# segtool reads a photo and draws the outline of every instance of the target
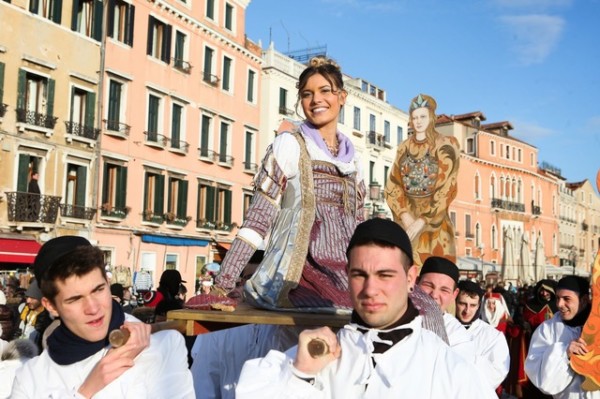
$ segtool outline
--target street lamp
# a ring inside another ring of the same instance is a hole
[[[570,257],[571,265],[573,269],[573,275],[575,275],[575,273],[577,254],[576,252],[577,248],[573,245],[571,248],[571,250],[569,256]]]
[[[370,182],[369,189],[369,197],[372,202],[372,213],[371,218],[374,218],[376,216],[379,207],[377,203],[380,200],[381,196],[381,186],[376,180]]]

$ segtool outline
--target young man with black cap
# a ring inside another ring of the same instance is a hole
[[[150,335],[150,326],[124,313],[120,306],[112,300],[104,265],[104,254],[82,237],[64,236],[50,240],[41,247],[34,264],[36,278],[40,283],[43,296],[42,302],[52,315],[60,318],[61,323],[48,338],[46,351],[28,362],[18,371],[13,387],[12,398],[119,398],[162,397],[194,398],[192,377],[187,367],[187,353],[182,336],[178,332],[165,331]],[[124,345],[118,348],[111,348],[108,342],[109,331],[123,327],[129,331],[130,337]]]
[[[447,312],[454,303],[459,291],[457,286],[459,277],[459,272],[458,268],[454,263],[447,259],[442,257],[433,256],[426,259],[421,269],[418,283],[419,287],[429,295],[440,307],[444,314],[443,318],[450,346],[458,353],[470,362],[475,362],[475,345],[469,335],[454,315]]]
[[[583,391],[581,387],[584,377],[574,372],[570,365],[570,358],[573,354],[582,355],[588,352],[585,342],[581,337],[581,331],[590,313],[591,305],[589,294],[589,281],[583,277],[575,276],[562,277],[556,287],[556,303],[559,311],[550,319],[542,323],[535,331],[532,337],[527,358],[525,362],[525,372],[535,386],[545,393],[551,395],[556,399],[577,398],[596,399],[600,398],[600,391]]]
[[[475,365],[486,378],[492,388],[497,389],[508,374],[510,363],[510,358],[509,351],[506,339],[502,333],[487,323],[481,320],[480,315],[481,299],[484,292],[478,284],[468,280],[463,280],[458,283],[458,288],[459,292],[456,301],[456,317],[466,330],[471,337],[475,346]]]
[[[416,280],[417,269],[412,260],[412,248],[406,232],[395,222],[382,219],[372,219],[358,225],[350,241],[347,252],[350,295],[354,310],[351,322],[336,334],[327,327],[303,331],[299,337],[298,345],[284,353],[272,351],[264,358],[246,362],[236,390],[236,398],[276,397],[315,398],[388,398],[395,397],[418,398],[495,398],[494,392],[485,382],[471,377],[477,370],[453,351],[434,333],[422,327],[422,319],[409,296]],[[310,348],[316,340],[328,349],[320,356],[310,355]]]

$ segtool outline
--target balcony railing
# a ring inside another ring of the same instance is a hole
[[[172,58],[174,67],[176,69],[187,74],[190,74],[191,72],[192,67],[190,63],[181,59],[176,58]]]
[[[368,131],[366,135],[367,144],[372,146],[379,147],[385,147],[385,142],[384,135],[380,134],[379,134],[375,131]]]
[[[50,129],[53,129],[59,117],[54,117],[50,115],[43,114],[28,110],[24,109],[16,109],[17,118],[17,122],[19,122],[42,127]]]
[[[244,169],[246,172],[250,172],[255,173],[258,171],[258,164],[249,162],[244,162]]]
[[[525,212],[525,205],[521,203],[517,203],[500,199],[496,198],[493,198],[491,203],[491,207],[494,208],[498,208],[511,211],[521,212]]]
[[[156,133],[158,132],[153,132],[145,131],[144,133],[146,137],[146,144],[154,145],[161,148],[165,148],[167,145],[169,140],[166,136]]]
[[[219,85],[218,84],[220,80],[218,76],[212,74],[208,71],[204,72],[203,73],[203,81],[215,87]]]
[[[181,140],[175,140],[171,139],[171,144],[170,148],[173,149],[178,150],[184,153],[188,153],[189,148],[189,144],[185,141]]]
[[[226,165],[232,167],[234,163],[234,157],[224,154],[219,154],[218,157],[218,162]]]
[[[218,155],[216,152],[210,149],[206,148],[198,148],[199,153],[199,157],[203,159],[203,160],[207,160],[211,162],[214,162]]]
[[[102,217],[121,219],[125,219],[130,210],[130,208],[126,206],[124,207],[113,207],[108,204],[103,204],[101,208],[100,207]]]
[[[5,116],[8,105],[3,103],[0,103],[0,118],[3,118]]]
[[[185,227],[192,218],[193,217],[189,216],[181,217],[176,214],[172,212],[168,212],[163,215],[163,217],[167,224],[168,225],[183,227]]]
[[[143,221],[144,221],[157,224],[161,224],[164,222],[164,218],[162,214],[155,214],[154,211],[150,210],[145,210],[142,215]]]
[[[583,222],[582,221],[581,227],[583,231],[588,231],[589,227],[589,225],[587,223]]]
[[[532,205],[532,214],[535,215],[539,215],[541,214],[541,210],[540,206],[538,206]]]
[[[93,140],[97,140],[100,130],[89,126],[85,126],[78,123],[72,122],[65,122],[67,133],[75,135],[81,137]]]
[[[294,111],[284,106],[279,105],[279,114],[290,116],[294,114]]]
[[[229,232],[233,230],[233,228],[237,227],[237,224],[233,222],[227,223],[220,221],[211,221],[204,219],[198,219],[196,225],[197,228],[224,231]]]
[[[61,217],[67,217],[79,219],[90,220],[94,217],[97,211],[95,208],[86,207],[82,206],[62,204],[61,207]]]
[[[56,196],[44,195],[22,192],[6,192],[7,202],[8,220],[11,222],[55,223],[59,209],[61,197]]]
[[[118,122],[120,121],[110,120],[104,120],[105,124],[105,128],[107,131],[112,132],[118,133],[118,135],[124,138],[125,138],[130,135],[129,134],[130,130],[130,126],[124,123]]]

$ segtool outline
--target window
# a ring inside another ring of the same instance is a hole
[[[108,107],[108,111],[106,125],[107,129],[113,131],[119,131],[123,130],[122,122],[124,119],[124,107],[121,105],[124,104],[124,84],[110,78],[109,84]]]
[[[475,228],[475,245],[477,248],[481,248],[482,244],[481,231],[481,227],[479,223],[476,223]]]
[[[5,64],[1,62],[0,63],[0,118],[4,117],[6,111],[6,107],[3,102],[3,94],[4,78]]]
[[[219,162],[227,164],[231,166],[233,159],[229,154],[230,152],[230,124],[223,121],[220,125],[220,131],[219,158]]]
[[[20,153],[19,156],[18,172],[17,185],[17,191],[20,192],[27,193],[28,189],[28,183],[34,171],[35,171],[41,174],[42,170],[42,164],[44,158],[33,155],[22,153]],[[44,181],[41,177],[37,180],[40,182]]]
[[[374,181],[374,175],[375,163],[374,161],[370,161],[369,164],[369,183],[373,183]]]
[[[185,73],[189,73],[191,69],[189,62],[187,62],[187,35],[179,31],[176,31],[175,38],[174,65],[175,68]]]
[[[93,39],[100,41],[102,37],[102,35],[103,2],[100,0],[73,0],[72,19],[71,29]]]
[[[135,13],[135,6],[122,0],[113,0],[109,2],[108,13],[108,24],[107,31],[108,36],[130,46],[133,46],[133,40]]]
[[[225,12],[224,27],[229,30],[232,31],[234,30],[234,8],[232,4],[226,2],[225,7]]]
[[[85,218],[86,191],[87,167],[69,163],[67,165],[67,170],[65,196],[64,206],[62,212],[63,216],[78,218]]]
[[[255,103],[256,101],[255,95],[256,89],[256,72],[252,70],[248,70],[247,83],[247,101],[251,103]]]
[[[384,188],[385,186],[388,178],[389,172],[390,167],[388,166],[384,166],[383,184]]]
[[[103,169],[102,202],[102,216],[120,216],[124,218],[126,214],[126,198],[127,176],[127,168],[122,164],[113,163],[109,161],[105,161]]]
[[[232,65],[233,61],[232,59],[228,57],[224,57],[223,60],[222,86],[223,91],[231,91],[231,82],[232,78],[231,74],[232,70]]]
[[[480,181],[480,177],[478,172],[477,171],[474,177],[474,191],[475,199],[481,199],[481,192]]]
[[[385,143],[390,143],[391,130],[391,126],[389,121],[384,121],[384,137]]]
[[[490,197],[493,199],[497,198],[496,197],[495,189],[496,185],[496,178],[493,174],[490,178]]]
[[[369,116],[369,131],[371,132],[375,132],[376,130],[376,119],[375,115],[371,114]]]
[[[468,238],[473,238],[473,236],[471,230],[471,218],[470,214],[466,214],[465,217],[465,237]]]
[[[158,173],[149,171],[145,173],[144,188],[144,220],[152,222],[161,222],[164,209],[164,176]]]
[[[148,101],[147,135],[146,140],[152,142],[159,142],[159,133],[158,135],[160,121],[161,111],[162,106],[161,102],[161,98],[153,94],[149,94]]]
[[[171,33],[172,29],[171,26],[149,15],[147,46],[147,54],[155,58],[159,59],[168,64],[170,62],[171,44]]]
[[[51,20],[59,25],[61,22],[62,0],[30,0],[29,7],[29,11],[42,17]]]
[[[508,145],[506,145],[505,149],[505,153],[506,159],[510,159],[510,146]]]
[[[212,157],[211,144],[210,136],[212,120],[210,116],[206,115],[202,115],[201,120],[200,145],[199,153],[200,157],[207,158]]]
[[[175,218],[182,222],[187,220],[187,205],[188,183],[187,181],[176,177],[169,177],[167,213],[168,212],[167,222],[176,222]]]
[[[201,228],[205,228],[226,230],[230,230],[232,226],[231,221],[231,217],[232,193],[228,187],[215,187],[209,182],[200,182],[198,192],[198,223],[197,227]]]
[[[474,154],[474,138],[471,137],[466,139],[466,153],[469,154]]]
[[[491,156],[495,156],[495,141],[490,141],[490,154]]]
[[[403,142],[403,128],[400,126],[398,126],[397,129],[397,143],[398,145]]]
[[[53,79],[49,79],[23,70],[19,70],[18,81],[17,121],[20,122],[52,129],[55,125],[56,119],[53,114],[55,83]]]
[[[95,93],[84,90],[76,87],[72,87],[71,92],[71,104],[70,121],[66,124],[68,133],[94,140],[96,139],[98,133],[94,126],[96,98]]]
[[[205,47],[204,56],[204,62],[203,79],[205,82],[215,86],[218,84],[218,77],[212,74],[212,72],[214,69],[214,50],[208,47]]]
[[[338,117],[338,123],[343,124],[345,123],[345,108],[343,105],[340,109],[340,111]]]
[[[254,133],[250,131],[246,131],[245,136],[245,142],[244,165],[244,170],[256,171],[257,164],[254,161]]]
[[[244,193],[243,196],[243,215],[245,216],[249,207],[252,201],[253,195],[250,193]]]
[[[187,150],[187,145],[182,139],[182,132],[186,132],[182,125],[183,123],[183,117],[184,109],[182,105],[178,104],[172,104],[172,110],[171,137],[171,148],[178,149]]]
[[[361,112],[360,108],[355,106],[353,110],[353,129],[359,131],[361,130]]]
[[[517,154],[518,158],[518,162],[522,162],[522,150],[523,149],[519,148]]]
[[[456,222],[456,213],[455,211],[451,211],[450,213],[450,217],[452,224],[454,226],[455,232],[457,227]]]
[[[206,3],[206,17],[213,20],[215,19],[215,0],[207,0]]]
[[[178,254],[166,254],[164,270],[178,270]]]
[[[287,103],[288,91],[284,88],[280,87],[279,90],[279,113],[283,115],[291,115],[292,111],[287,108]]]
[[[230,189],[224,188],[218,188],[217,193],[216,215],[217,219],[217,226],[219,229],[219,221],[224,225],[229,226],[231,225],[231,213],[232,197],[232,193]]]

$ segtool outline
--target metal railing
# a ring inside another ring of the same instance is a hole
[[[199,156],[200,158],[214,162],[218,155],[215,151],[212,150],[207,148],[198,148]]]
[[[185,153],[188,153],[189,148],[189,144],[185,141],[181,140],[175,140],[171,139],[171,144],[170,149],[175,149],[181,151]]]
[[[294,114],[294,111],[284,106],[279,105],[279,114],[290,116]]]
[[[7,206],[8,220],[11,222],[25,222],[48,223],[55,223],[59,210],[61,197],[57,196],[43,195],[24,192],[6,192],[7,200]]]
[[[375,131],[367,131],[366,136],[367,144],[374,146],[381,147],[385,147],[385,140],[384,135],[380,134],[379,134]]]
[[[93,140],[97,140],[100,130],[100,129],[95,128],[88,126],[81,125],[81,124],[69,121],[70,122],[65,122],[67,133]]]
[[[89,207],[74,205],[60,204],[61,212],[61,216],[66,217],[89,220],[93,219],[98,209]]]
[[[188,62],[181,59],[176,58],[172,58],[174,67],[176,69],[187,74],[191,74],[192,65]]]
[[[121,135],[127,137],[125,136],[129,136],[130,128],[130,126],[124,123],[118,121],[112,120],[104,120],[105,124],[105,129],[112,132],[117,132]]]
[[[229,166],[233,166],[234,162],[234,157],[229,155],[223,154],[218,154],[218,162]]]
[[[204,72],[203,73],[203,81],[215,87],[218,86],[220,80],[218,76],[212,74],[208,71]]]
[[[8,104],[2,103],[0,103],[0,118],[3,118],[5,116],[8,106]]]
[[[258,171],[258,164],[249,162],[245,161],[247,162],[244,162],[244,170],[247,171],[255,173]]]
[[[153,210],[147,210],[142,213],[142,215],[143,221],[158,224],[162,224],[165,220],[163,215],[159,214],[155,214]]]
[[[506,210],[514,211],[519,212],[525,212],[525,205],[521,203],[517,203],[509,201],[496,198],[493,198],[491,202],[491,207],[494,208],[498,208]]]
[[[24,109],[16,109],[17,122],[27,123],[28,124],[42,127],[52,129],[55,127],[58,117],[54,117],[50,115],[43,114],[28,110]]]
[[[163,148],[167,146],[169,139],[165,136],[156,132],[145,131],[144,134],[146,137],[146,144],[155,144]]]
[[[129,207],[111,207],[110,205],[106,204],[101,207],[101,216],[104,217],[121,219],[125,219],[130,210]]]

